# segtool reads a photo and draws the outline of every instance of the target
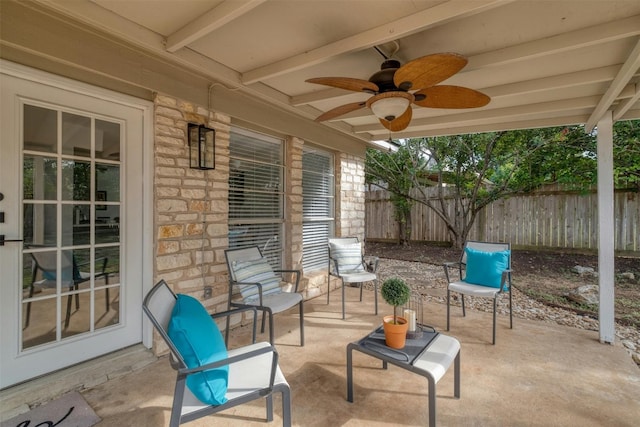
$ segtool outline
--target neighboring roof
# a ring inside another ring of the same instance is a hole
[[[640,118],[639,88],[640,46],[640,1],[596,0],[512,1],[496,0],[448,1],[383,0],[275,1],[254,0],[212,1],[192,0],[133,1],[101,0],[37,0],[41,5],[109,33],[114,38],[119,38],[209,76],[211,80],[310,119],[341,104],[364,101],[369,95],[305,83],[310,77],[341,76],[365,79],[378,70],[383,58],[373,47],[378,47],[403,62],[432,53],[456,52],[469,58],[468,66],[444,82],[478,89],[493,99],[486,107],[469,110],[440,110],[415,107],[412,123],[406,130],[391,135],[366,108],[348,114],[325,124],[366,141],[519,128],[584,123],[592,128],[607,110],[612,110],[614,120]]]

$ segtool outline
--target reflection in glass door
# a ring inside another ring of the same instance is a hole
[[[121,323],[120,282],[121,248],[121,142],[123,138],[123,124],[115,120],[33,103],[23,105],[23,276],[21,294],[22,333],[20,341],[22,351],[100,330]]]

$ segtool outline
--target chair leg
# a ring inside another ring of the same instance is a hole
[[[299,303],[300,323],[300,336],[301,346],[304,346],[304,304],[303,306],[304,300],[303,300]]]
[[[26,315],[25,328],[29,326],[30,321],[31,303],[32,302],[28,302],[27,304]],[[29,294],[29,298],[33,298],[34,291],[35,273],[34,273],[30,286]]]
[[[106,308],[105,306],[107,313],[110,309],[110,302],[109,287],[107,287],[106,290]],[[105,277],[105,285],[108,286],[109,284],[109,275],[107,272],[104,277]]]
[[[273,395],[271,392],[266,398],[266,421],[269,422],[273,421]]]
[[[493,339],[492,344],[495,345],[496,339],[496,317],[497,299],[498,298],[494,297],[493,302]]]
[[[466,315],[465,305],[464,298],[464,294],[461,294],[461,302],[462,306],[463,316],[464,318]]]
[[[344,321],[345,317],[345,285],[343,280],[342,282],[342,318]]]
[[[263,313],[263,322],[264,320],[264,316],[268,314],[269,322],[269,340],[270,344],[274,345],[274,329],[273,314],[271,310],[267,308],[266,313]]]
[[[288,386],[284,386],[281,392],[282,396],[282,407],[283,427],[291,427],[291,396],[290,389]]]
[[[377,277],[374,281],[374,291],[375,311],[375,315],[378,315],[378,293],[377,289],[378,285]]]
[[[174,396],[170,418],[170,427],[179,427],[181,419],[182,406],[184,397],[184,389],[186,385],[186,377],[181,377],[179,376],[176,381],[174,392]]]
[[[69,325],[70,321],[71,309],[73,297],[73,295],[69,295],[68,297],[67,308],[66,314],[64,327],[67,328]]]
[[[327,293],[327,304],[329,304],[330,288],[331,275],[328,272],[327,278],[328,276]]]
[[[512,294],[511,285],[509,288],[509,303],[510,321],[510,328],[513,329],[513,324],[512,305]]]
[[[364,282],[363,282],[359,284],[360,286],[360,302],[362,302],[363,294],[363,292]]]
[[[261,333],[264,333],[265,329],[265,321],[266,313],[263,313],[263,315],[261,321]]]
[[[231,316],[224,316],[226,317],[225,338],[225,345],[228,349],[229,336],[230,332],[230,322]],[[253,327],[254,335],[253,337],[254,341],[252,342],[255,342],[255,324],[256,316],[254,312],[254,322]],[[231,310],[231,305],[230,303],[231,299],[229,299],[227,310]]]
[[[446,330],[449,331],[450,325],[450,291],[451,290],[447,289],[447,317]]]

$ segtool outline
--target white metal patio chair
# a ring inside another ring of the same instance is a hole
[[[345,319],[345,283],[358,283],[360,288],[360,301],[362,301],[363,289],[363,283],[371,281],[374,285],[375,314],[378,314],[377,270],[379,262],[377,257],[364,258],[362,246],[357,237],[342,237],[340,238],[329,238],[328,243],[328,279],[327,304],[329,304],[330,288],[331,277],[337,277],[341,280],[342,292],[342,319]]]
[[[496,315],[497,299],[505,293],[509,293],[509,304],[510,328],[513,328],[511,281],[511,256],[510,243],[502,243],[467,241],[459,262],[448,262],[443,265],[447,282],[447,332],[450,326],[450,295],[452,291],[460,293],[463,315],[466,316],[464,296],[469,295],[474,297],[493,298],[493,334],[492,343],[495,344],[496,338]],[[458,268],[458,280],[452,281],[449,274],[451,268]]]
[[[109,282],[109,274],[106,270],[109,258],[105,257],[95,259],[95,275],[81,269],[90,270],[89,262],[78,263],[71,250],[62,250],[61,255],[61,280],[63,288],[68,288],[69,292],[79,291],[79,285],[92,279],[96,280],[103,278],[107,286]],[[30,253],[32,260],[32,274],[28,297],[33,298],[36,287],[56,289],[57,283],[57,251],[47,250],[49,251],[34,252]],[[64,325],[65,329],[69,326],[72,310],[72,304],[73,294],[69,294],[67,298],[67,305]],[[29,326],[31,314],[31,302],[27,302],[25,328]],[[105,311],[110,311],[110,303],[109,288],[105,287]],[[75,311],[80,310],[79,294],[75,293]],[[37,281],[38,271],[41,271],[42,279]]]
[[[264,333],[266,319],[268,316],[270,343],[274,344],[274,336],[273,315],[299,305],[300,337],[300,345],[304,347],[304,302],[302,294],[298,290],[301,274],[301,270],[272,269],[268,261],[263,255],[258,245],[240,248],[226,249],[225,254],[229,275],[229,293],[228,298],[229,308],[236,307],[254,307],[263,312],[261,328],[261,332]],[[293,286],[293,292],[287,292],[283,286],[284,274],[293,274],[295,278]],[[225,338],[228,342],[229,323],[227,323]]]
[[[170,349],[170,364],[177,372],[170,422],[170,427],[176,427],[184,423],[206,416],[261,398],[266,398],[266,418],[268,422],[273,420],[273,393],[282,393],[283,426],[291,427],[291,399],[290,388],[278,364],[278,354],[273,346],[266,342],[255,343],[256,329],[256,307],[249,307],[209,315],[199,301],[187,296],[174,294],[163,279],[149,291],[143,302],[143,309]],[[252,344],[227,351],[222,336],[214,319],[235,314],[240,310],[250,310],[254,312],[253,335]],[[207,399],[218,400],[205,402],[200,398],[203,393],[210,393]]]

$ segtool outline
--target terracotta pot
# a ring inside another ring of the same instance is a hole
[[[393,314],[383,317],[383,325],[386,345],[392,348],[399,349],[405,348],[406,336],[408,329],[408,322],[405,318],[398,316],[396,318],[398,324],[393,324],[394,318]]]

